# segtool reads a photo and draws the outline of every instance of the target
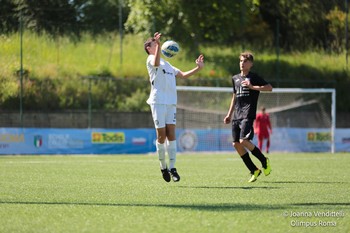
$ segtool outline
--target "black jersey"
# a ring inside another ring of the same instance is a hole
[[[233,120],[239,120],[247,118],[251,119],[255,119],[256,115],[257,107],[257,103],[260,91],[252,90],[247,87],[242,86],[241,82],[247,78],[248,78],[253,86],[263,86],[269,84],[265,80],[255,73],[249,72],[247,76],[241,76],[241,74],[237,74],[232,77],[233,91],[236,95],[234,110]]]

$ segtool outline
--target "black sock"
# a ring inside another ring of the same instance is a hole
[[[248,153],[247,153],[242,156],[241,157],[245,164],[248,169],[250,170],[251,174],[254,174],[254,171],[258,169],[252,161]]]
[[[255,147],[251,152],[261,163],[264,169],[265,167],[266,169],[267,164],[266,163],[266,158],[262,153],[259,148],[258,149],[255,145]]]

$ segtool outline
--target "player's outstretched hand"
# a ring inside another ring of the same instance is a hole
[[[200,55],[199,56],[196,60],[196,62],[195,60],[196,64],[199,68],[203,68],[204,66],[204,57],[202,54]]]
[[[160,42],[160,38],[162,34],[158,32],[155,32],[154,37],[153,37],[157,44],[161,43]]]

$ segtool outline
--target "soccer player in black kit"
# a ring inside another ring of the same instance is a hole
[[[257,104],[260,91],[272,91],[272,86],[257,74],[250,72],[254,62],[253,54],[249,52],[244,52],[239,55],[240,63],[240,73],[232,77],[233,90],[233,94],[230,106],[227,114],[224,119],[224,123],[229,125],[233,113],[232,125],[233,146],[241,157],[244,163],[249,170],[251,175],[251,177],[248,182],[253,182],[257,180],[257,178],[262,172],[252,161],[249,155],[249,151],[261,162],[263,171],[266,176],[270,174],[271,168],[269,159],[263,155],[259,148],[254,145],[251,141],[253,139],[254,133],[253,124],[256,117]]]

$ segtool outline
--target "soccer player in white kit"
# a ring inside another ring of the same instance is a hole
[[[204,67],[204,56],[200,55],[195,61],[196,67],[188,71],[184,72],[173,66],[168,62],[161,58],[161,47],[160,43],[161,33],[156,32],[153,38],[149,38],[144,44],[144,48],[148,56],[146,64],[150,79],[151,87],[150,95],[147,102],[150,106],[157,136],[156,147],[157,152],[160,163],[160,167],[163,178],[166,182],[170,182],[171,178],[176,182],[180,181],[180,177],[175,167],[176,159],[176,136],[175,132],[176,124],[176,107],[177,101],[176,78],[187,78],[196,73]],[[169,167],[166,161],[166,151],[169,158]]]

